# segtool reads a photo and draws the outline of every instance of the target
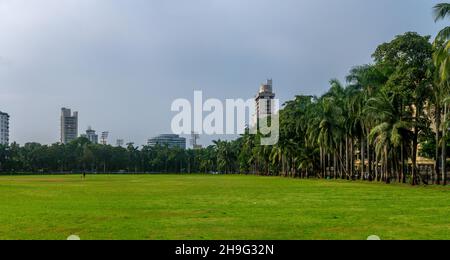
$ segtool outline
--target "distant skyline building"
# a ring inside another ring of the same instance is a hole
[[[103,145],[107,145],[108,143],[109,132],[108,131],[104,131],[103,133],[102,131],[101,138],[101,144]]]
[[[275,93],[273,91],[273,81],[272,79],[268,79],[265,83],[261,84],[259,91],[255,99],[256,103],[256,111],[258,115],[263,116],[269,116],[273,114],[274,113],[271,101],[276,98],[275,97]],[[268,102],[263,102],[266,101]]]
[[[195,132],[191,132],[191,137],[190,144],[191,144],[193,149],[201,149],[202,147],[202,146],[198,144],[198,140],[200,139],[200,135],[199,134]]]
[[[95,130],[92,129],[92,127],[88,127],[88,129],[86,131],[86,137],[90,142],[94,144],[98,144],[98,135],[97,135]]]
[[[8,145],[9,143],[9,114],[5,113],[0,111],[0,144],[4,145]]]
[[[72,115],[71,109],[66,108],[62,108],[61,111],[61,143],[66,144],[67,144],[74,140],[78,137],[78,112],[73,112],[73,114]]]
[[[180,137],[179,135],[171,134],[163,134],[148,140],[148,145],[152,147],[154,147],[158,145],[161,146],[167,146],[170,148],[177,148],[186,149],[186,138]]]
[[[116,142],[116,146],[118,147],[122,147],[124,144],[124,140],[122,139],[117,139]]]
[[[268,79],[265,83],[261,84],[258,92],[255,98],[255,104],[256,108],[255,110],[255,114],[253,117],[252,127],[256,126],[258,122],[258,118],[261,117],[265,117],[270,116],[274,113],[275,113],[273,105],[271,101],[274,100],[276,95],[273,91],[273,81],[272,79]]]

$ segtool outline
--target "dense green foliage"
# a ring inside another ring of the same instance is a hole
[[[180,173],[204,171],[206,166],[204,162],[206,158],[202,156],[208,149],[197,151],[177,149],[172,149],[163,146],[153,147],[145,146],[141,149],[135,146],[131,143],[124,147],[114,147],[109,145],[93,144],[89,142],[86,138],[81,137],[67,145],[58,143],[49,146],[36,143],[28,143],[23,146],[15,144],[8,146],[0,146],[0,172],[13,173],[56,173],[79,172],[93,172],[97,173],[118,172],[140,173],[147,172],[175,172]]]
[[[450,77],[450,29],[445,27],[432,44],[430,37],[411,32],[396,37],[391,41],[380,45],[373,53],[373,63],[354,67],[350,72],[344,85],[337,80],[330,81],[330,90],[320,97],[310,96],[298,96],[286,103],[280,113],[280,140],[276,146],[260,146],[260,136],[247,134],[234,141],[217,141],[212,146],[202,149],[186,151],[164,147],[136,147],[131,143],[126,148],[92,144],[81,138],[68,145],[58,144],[48,146],[31,143],[21,147],[16,144],[0,147],[0,172],[57,172],[80,171],[105,172],[172,172],[183,173],[202,172],[241,173],[263,175],[279,175],[297,177],[333,178],[391,182],[447,184],[447,160],[449,131]],[[417,159],[420,155],[437,160],[431,173],[421,171]],[[435,7],[436,20],[447,18],[450,13],[450,4],[440,4]]]
[[[294,180],[272,177],[185,175],[98,175],[89,177],[84,181],[78,176],[0,176],[0,239],[65,239],[70,235],[79,235],[83,240],[92,239],[288,239],[353,239],[364,240],[371,235],[377,235],[384,239],[450,239],[450,228],[448,221],[450,199],[447,188],[434,186],[413,188],[400,185],[387,185],[321,180]]]

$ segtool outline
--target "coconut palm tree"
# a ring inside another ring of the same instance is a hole
[[[235,170],[235,163],[237,159],[236,152],[233,146],[232,142],[217,140],[219,141],[214,141],[214,144],[216,148],[217,158],[217,167],[220,173],[221,172],[226,174],[233,173]]]
[[[450,94],[447,94],[446,98],[443,100],[444,106],[444,121],[443,125],[444,125],[443,129],[442,148],[442,173],[443,185],[447,185],[447,144],[449,139],[448,132],[447,130],[450,129],[450,115],[449,111],[450,103]]]
[[[363,65],[352,68],[347,78],[349,85],[347,88],[348,103],[348,111],[347,115],[349,135],[361,138],[361,158],[368,158],[368,171],[369,179],[374,179],[373,173],[374,169],[377,176],[377,167],[373,165],[372,161],[373,157],[373,146],[369,139],[369,135],[374,125],[374,120],[368,115],[363,112],[368,100],[376,95],[382,85],[386,83],[387,79],[374,65]],[[367,156],[365,156],[364,150],[367,150]],[[362,164],[362,171],[364,171],[364,164]],[[362,140],[365,135],[366,137],[366,141]],[[365,142],[366,147],[363,146]]]
[[[435,111],[436,135],[436,145],[441,144],[441,174],[444,185],[447,183],[446,174],[446,154],[447,149],[446,136],[447,128],[446,124],[447,104],[444,100],[447,95],[448,95],[450,87],[449,80],[450,82],[450,26],[447,26],[439,32],[434,42],[434,50],[433,59],[437,72],[437,79],[433,87]],[[450,15],[450,3],[440,3],[435,6],[434,9],[435,22],[448,18]],[[436,175],[439,176],[439,165],[438,161],[439,155],[439,149],[437,146],[436,151],[436,158],[437,162],[435,167]],[[441,126],[442,128],[442,139],[440,136]],[[442,117],[444,121],[442,125],[441,123]]]
[[[337,177],[339,144],[343,136],[343,130],[344,120],[342,108],[337,94],[340,94],[341,86],[335,84],[333,89],[318,101],[317,105],[310,111],[310,116],[311,116],[307,133],[308,139],[310,144],[316,144],[320,147],[321,161],[322,177],[331,177],[327,170],[333,168],[333,173],[334,177]]]
[[[450,3],[440,3],[436,5],[435,4],[434,8],[434,12],[435,22],[437,22],[446,18],[450,15]],[[440,31],[437,36],[437,39],[446,41],[450,39],[450,26],[447,26]]]
[[[376,153],[383,163],[384,171],[384,180],[388,183],[391,181],[392,171],[395,171],[399,180],[401,179],[401,171],[399,161],[401,160],[398,155],[400,149],[400,156],[403,151],[402,147],[412,135],[411,131],[413,123],[405,119],[403,108],[398,105],[400,97],[394,96],[383,91],[376,97],[369,99],[365,112],[369,114],[374,118],[377,119],[378,124],[373,129],[370,134],[370,138],[375,144]],[[415,183],[416,176],[412,175],[412,182]],[[401,167],[405,167],[404,166],[402,161]]]

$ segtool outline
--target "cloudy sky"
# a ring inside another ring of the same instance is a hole
[[[273,78],[275,91],[281,100],[285,101],[298,94],[320,94],[327,90],[329,78],[343,79],[352,66],[371,62],[371,54],[377,45],[407,31],[416,31],[422,34],[434,35],[446,23],[434,24],[432,17],[432,6],[439,1],[430,0],[33,0],[0,0],[0,110],[11,114],[11,140],[21,143],[32,141],[51,143],[58,141],[60,108],[64,106],[80,111],[80,131],[91,125],[98,131],[110,130],[111,141],[120,138],[140,144],[146,143],[146,139],[160,133],[170,132],[170,123],[174,114],[170,110],[172,101],[177,98],[193,99],[193,90],[203,90],[205,96],[217,98],[251,98],[265,78]],[[202,143],[207,143],[210,138],[204,138]]]

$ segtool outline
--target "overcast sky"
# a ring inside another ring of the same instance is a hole
[[[204,90],[204,96],[218,98],[249,98],[255,95],[259,85],[267,78],[273,78],[275,91],[281,100],[285,101],[298,94],[322,94],[328,87],[328,81],[332,78],[343,79],[352,66],[371,62],[371,55],[377,45],[407,31],[416,31],[422,34],[433,35],[446,23],[434,24],[432,17],[432,6],[439,1],[431,0],[0,0],[0,110],[11,114],[11,140],[21,143],[30,142],[53,143],[59,141],[59,119],[61,106],[69,107],[80,112],[80,132],[90,126],[99,131],[107,130],[111,132],[110,142],[119,137],[142,145],[149,137],[170,131],[170,123],[174,114],[170,110],[172,101],[177,98],[193,99],[193,90]],[[204,144],[211,138],[203,138]]]

